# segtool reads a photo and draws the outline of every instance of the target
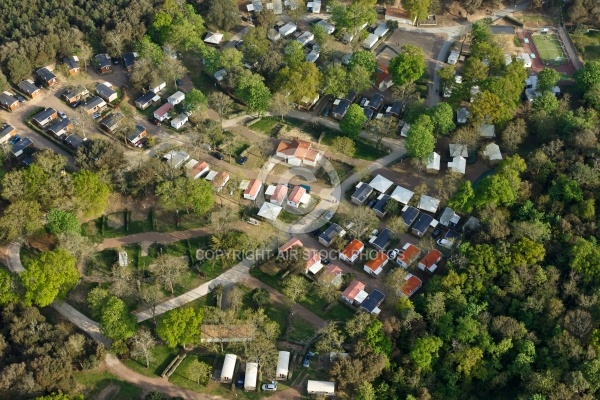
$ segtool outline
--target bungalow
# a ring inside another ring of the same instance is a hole
[[[351,264],[355,262],[359,257],[364,248],[364,244],[358,239],[354,239],[341,251],[339,255],[340,259],[347,262]]]
[[[82,146],[86,139],[84,139],[75,134],[71,134],[64,139],[64,143],[70,148],[74,150],[76,150],[80,147]]]
[[[332,34],[335,32],[335,26],[330,23],[329,21],[323,19],[315,24],[321,26],[325,31],[326,33],[331,35]]]
[[[483,152],[482,153],[483,157],[487,158],[491,163],[502,161],[503,158],[500,149],[498,145],[494,143],[489,143],[485,148]]]
[[[315,63],[318,59],[320,55],[320,51],[315,47],[306,55],[305,61],[312,63]]]
[[[105,118],[101,123],[101,128],[110,133],[112,133],[116,131],[124,117],[123,113],[117,112],[116,113],[112,113]]]
[[[453,65],[457,64],[458,61],[460,56],[460,52],[455,50],[453,50],[448,57],[447,63],[451,65]]]
[[[351,201],[355,204],[359,205],[363,205],[364,203],[371,194],[373,192],[373,188],[368,184],[363,182],[359,182],[354,193],[353,193],[351,197]]]
[[[21,91],[29,97],[33,99],[41,94],[41,89],[36,86],[32,80],[25,80],[21,82],[18,85],[19,90]]]
[[[482,124],[480,130],[480,136],[486,138],[493,138],[496,136],[495,133],[495,125],[486,124]]]
[[[301,247],[304,245],[303,244],[300,240],[300,239],[293,237],[287,242],[278,248],[278,255],[280,256],[282,255],[294,247]]]
[[[363,48],[367,49],[368,50],[372,49],[379,40],[381,38],[375,34],[369,33],[367,37],[362,43]]]
[[[452,161],[448,163],[448,171],[456,173],[465,174],[466,170],[466,159],[463,157],[458,156],[460,157],[453,157]]]
[[[182,166],[190,157],[188,153],[184,151],[180,150],[180,151],[171,150],[163,156],[163,160],[169,164],[174,170]]]
[[[164,80],[163,82],[156,84],[156,82],[153,83],[157,85],[153,87],[150,87],[147,89],[157,94],[161,91],[166,88],[166,83]]]
[[[422,285],[422,281],[417,277],[409,273],[406,276],[404,280],[405,281],[401,288],[401,292],[404,298],[409,298],[420,289]]]
[[[307,383],[307,393],[310,395],[321,395],[329,397],[330,396],[335,396],[335,382],[322,381],[308,380]]]
[[[470,114],[468,110],[466,108],[462,107],[463,108],[459,108],[456,112],[457,123],[462,124],[466,124],[469,116]]]
[[[436,173],[440,171],[441,158],[440,154],[434,152],[428,157],[426,168],[427,172],[432,173]]]
[[[50,87],[54,85],[56,83],[57,79],[56,75],[46,67],[44,67],[37,70],[36,74],[41,81],[45,86]]]
[[[394,234],[391,230],[386,228],[381,231],[376,237],[372,237],[369,243],[379,251],[383,251],[390,245],[392,238]]]
[[[419,202],[418,207],[420,209],[427,212],[434,213],[436,212],[440,202],[440,200],[426,195],[422,195]]]
[[[10,93],[5,91],[5,92],[0,93],[0,107],[8,111],[12,111],[18,107],[19,107],[20,103],[17,99],[12,96],[14,95]]]
[[[369,185],[371,187],[375,190],[381,193],[385,193],[393,184],[393,182],[383,176],[378,174],[378,175],[373,178]]]
[[[107,107],[107,103],[101,98],[97,96],[95,96],[82,105],[83,109],[86,110],[87,114],[90,115],[106,107]]]
[[[231,383],[234,375],[235,367],[237,359],[237,356],[233,354],[226,354],[224,360],[219,381],[222,383]]]
[[[319,242],[324,246],[328,247],[332,244],[334,239],[339,236],[342,237],[347,233],[342,228],[340,225],[333,223],[323,232],[319,236]]]
[[[252,179],[250,182],[243,195],[244,199],[252,200],[252,201],[256,200],[257,197],[263,185],[262,181],[258,179]]]
[[[410,206],[405,206],[402,211],[403,211],[402,218],[407,227],[410,227],[415,221],[419,216],[420,213],[417,208]]]
[[[216,175],[212,181],[213,188],[218,192],[220,192],[226,185],[229,181],[230,177],[229,173],[222,171]]]
[[[435,249],[431,249],[428,254],[423,257],[419,262],[418,267],[420,270],[425,271],[429,273],[434,273],[437,268],[437,264],[442,258],[442,254],[439,250]]]
[[[333,103],[335,107],[333,109],[332,113],[332,117],[338,120],[342,120],[346,114],[351,104],[349,101],[342,99],[343,100],[337,99]]]
[[[247,362],[246,365],[245,375],[244,382],[244,391],[256,391],[257,387],[258,363],[252,362]]]
[[[171,120],[171,125],[174,129],[178,129],[182,127],[184,124],[188,122],[189,118],[187,114],[185,113],[181,113]]]
[[[532,60],[530,54],[526,53],[521,53],[517,56],[517,60],[521,60],[523,63],[524,68],[531,68],[532,66]]]
[[[467,158],[468,156],[468,149],[467,145],[461,144],[449,144],[449,156],[453,158],[456,157],[462,157]]]
[[[426,232],[428,231],[429,227],[433,225],[433,226],[437,225],[437,221],[434,218],[427,214],[422,214],[419,218],[415,223],[412,228],[412,233],[419,237],[423,237]]]
[[[297,30],[297,26],[293,23],[290,22],[286,24],[279,28],[279,32],[281,35],[281,36],[285,37],[291,34]]]
[[[110,57],[106,54],[99,54],[95,56],[94,55],[93,63],[97,71],[101,74],[105,74],[112,73],[113,69]]]
[[[137,124],[134,129],[127,137],[127,141],[131,144],[135,146],[145,137],[147,136],[147,132],[146,128],[141,125]]]
[[[186,174],[190,179],[198,179],[210,170],[208,162],[199,161],[192,159],[185,164]]]
[[[185,95],[183,92],[179,91],[175,92],[175,93],[168,97],[167,102],[173,105],[174,106],[180,103],[185,99]]]
[[[272,194],[270,199],[270,203],[280,206],[282,205],[287,195],[288,190],[288,186],[282,184],[278,184],[275,188],[274,192]]]
[[[288,164],[295,166],[307,165],[315,167],[321,158],[322,154],[318,151],[312,148],[312,143],[310,142],[297,139],[293,139],[291,142],[281,141],[276,150],[276,156],[281,158]]]
[[[37,125],[38,127],[43,128],[49,124],[52,121],[58,118],[58,112],[53,108],[46,108],[46,109],[38,113],[31,118],[31,122]]]
[[[156,101],[160,100],[160,97],[156,95],[156,93],[152,91],[147,91],[146,93],[141,96],[135,101],[135,105],[138,109],[143,110],[147,109],[150,106]]]
[[[219,33],[209,32],[208,31],[204,39],[204,42],[210,45],[215,46],[219,46],[219,45],[223,39],[224,35]]]
[[[306,273],[311,272],[312,274],[316,274],[323,268],[322,259],[318,251],[312,251],[306,263],[306,267],[305,271]]]
[[[276,371],[275,378],[277,380],[287,380],[289,375],[289,365],[291,353],[288,351],[278,351],[278,358]]]
[[[402,102],[400,100],[396,100],[392,105],[387,107],[386,111],[386,115],[387,114],[394,116],[394,117],[399,118],[403,108]]]
[[[341,286],[343,279],[343,275],[342,271],[338,266],[334,265],[330,265],[321,275],[319,281],[324,284],[334,286],[332,287],[338,288]]]
[[[28,148],[33,146],[33,143],[31,139],[27,137],[23,137],[20,141],[13,145],[12,144],[11,153],[15,158],[18,158],[23,155],[25,150]]]
[[[79,73],[80,71],[79,60],[77,56],[69,56],[71,57],[67,57],[63,58],[63,62],[65,63],[67,71],[69,75],[74,75]]]
[[[116,100],[117,100],[118,96],[118,93],[112,89],[112,85],[108,82],[104,82],[97,85],[95,90],[96,94],[106,101],[107,103],[111,103]]]
[[[407,189],[401,186],[397,186],[392,193],[390,197],[394,200],[402,204],[407,205],[412,198],[414,194],[414,192]]]
[[[214,77],[217,82],[222,82],[227,74],[227,71],[224,69],[220,69],[214,73]]]
[[[368,312],[368,313],[376,315],[380,313],[379,305],[382,303],[385,298],[384,294],[378,290],[373,290],[365,299],[361,304],[359,308],[364,311]]]
[[[390,196],[386,194],[381,194],[377,199],[377,201],[373,208],[373,209],[375,213],[378,217],[383,218],[386,214],[387,213],[386,206],[387,202],[390,200]]]
[[[17,132],[15,128],[11,125],[6,124],[1,128],[0,129],[0,144],[8,142],[11,138],[15,136]]]
[[[383,38],[389,31],[389,29],[386,23],[384,22],[385,23],[380,23],[376,28],[373,33],[374,34],[380,38]]]
[[[448,207],[446,207],[443,211],[439,218],[439,223],[443,226],[453,228],[455,228],[458,224],[460,220],[460,216],[457,214],[455,212],[452,208]]]
[[[417,259],[421,252],[419,248],[414,245],[410,243],[406,243],[400,251],[395,261],[402,267],[406,269]]]
[[[70,105],[78,101],[82,101],[85,96],[89,95],[89,91],[83,86],[77,86],[69,89],[65,92],[64,92],[62,96],[66,103]]]
[[[372,96],[372,97],[368,103],[368,107],[375,111],[373,112],[378,112],[381,107],[382,107],[384,99],[384,97],[381,93],[377,93]]]
[[[169,103],[164,104],[154,111],[153,115],[157,120],[162,122],[163,121],[168,118],[169,112],[173,107],[173,105]]]
[[[302,204],[306,205],[310,200],[311,196],[307,193],[305,187],[298,185],[294,187],[294,188],[288,197],[287,201],[287,205],[292,207],[297,208]]]
[[[126,70],[126,71],[131,72],[133,69],[134,63],[138,56],[138,53],[134,52],[128,52],[123,54],[123,65]]]
[[[73,125],[72,121],[67,118],[64,118],[59,121],[51,126],[47,131],[57,137],[59,137],[67,134],[69,130],[73,127]]]
[[[313,34],[309,31],[305,31],[307,32],[303,32],[296,40],[298,42],[303,46],[306,46],[310,41],[314,40],[314,34]]]
[[[445,234],[443,239],[438,240],[438,244],[443,247],[450,249],[460,240],[460,234],[456,231],[452,229],[450,229]]]
[[[383,251],[379,251],[374,259],[368,261],[364,266],[364,271],[373,276],[379,276],[385,266],[389,260],[387,255]]]
[[[368,294],[364,291],[365,287],[365,284],[357,280],[353,280],[343,292],[341,296],[343,300],[344,300],[350,304],[354,304],[355,302],[359,304],[366,298]]]

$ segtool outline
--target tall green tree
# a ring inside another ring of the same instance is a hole
[[[409,132],[407,133],[406,146],[407,151],[410,157],[421,160],[425,160],[433,152],[435,145],[435,139],[433,133],[434,125],[430,117],[426,115],[421,115],[411,126]]]
[[[219,0],[209,0],[207,6],[207,10],[205,15],[206,21],[208,25],[226,32],[229,31],[240,23],[240,14],[237,5],[237,3],[232,0],[227,0],[223,1]]]
[[[156,193],[159,198],[160,204],[165,208],[172,211],[190,210],[199,215],[206,213],[212,208],[214,201],[214,196],[212,187],[209,182],[202,180],[193,180],[182,177],[179,177],[172,181],[165,181],[157,187]]]
[[[353,53],[349,61],[348,68],[351,70],[358,66],[362,67],[369,73],[371,77],[374,77],[377,72],[378,66],[376,56],[373,52],[365,50],[360,50]]]
[[[425,57],[421,48],[413,45],[403,45],[400,53],[390,61],[389,67],[389,71],[394,83],[399,86],[403,86],[416,81],[422,76],[425,71]]]
[[[440,103],[429,110],[429,114],[433,123],[434,127],[434,132],[438,137],[443,135],[447,135],[457,127],[454,123],[454,114],[451,107],[448,103]]]
[[[49,232],[53,234],[57,234],[61,233],[70,232],[79,233],[81,229],[79,220],[74,212],[57,209],[51,209],[46,216],[46,226]]]
[[[344,117],[340,123],[340,128],[343,133],[349,137],[354,138],[358,137],[364,125],[367,121],[367,117],[365,116],[364,111],[359,105],[355,104],[351,104],[346,113]]]
[[[17,288],[17,283],[14,279],[12,275],[5,269],[0,269],[0,306],[2,306],[18,301]]]
[[[179,308],[172,310],[167,313],[160,319],[156,329],[158,336],[167,343],[168,346],[172,348],[179,346],[187,347],[187,345],[198,344],[200,339],[200,328],[203,318],[203,312],[190,307],[186,308]]]
[[[27,237],[43,229],[43,215],[39,205],[36,201],[18,200],[9,205],[0,219],[0,237],[7,241],[11,241],[20,237]]]
[[[102,308],[99,323],[100,329],[108,338],[115,340],[126,340],[133,336],[136,332],[137,321],[134,315],[130,313],[123,301],[115,296],[109,296],[106,300]]]
[[[536,89],[543,93],[547,91],[551,91],[554,86],[556,85],[560,78],[560,74],[554,69],[550,68],[545,68],[538,73],[538,78],[537,85]]]
[[[431,0],[404,0],[404,7],[408,12],[411,20],[415,19],[415,17],[417,21],[422,21],[427,20],[429,13],[431,5]]]
[[[322,80],[322,74],[314,63],[304,62],[295,67],[286,66],[279,71],[275,81],[275,85],[279,90],[290,94],[291,100],[297,103],[303,101],[315,99],[321,86]]]
[[[187,93],[184,100],[183,104],[186,110],[191,113],[202,111],[206,108],[207,103],[207,99],[205,95],[201,91],[197,89],[193,89]]]
[[[505,103],[503,103],[497,95],[486,90],[478,94],[472,103],[472,115],[477,121],[484,122],[484,121],[489,124],[497,124],[509,120],[511,116],[510,111]]]
[[[590,88],[596,84],[600,83],[600,61],[593,60],[595,61],[589,61],[579,70],[575,74],[575,79],[577,87],[583,94]]]
[[[108,200],[111,193],[108,186],[101,178],[99,174],[86,170],[82,170],[72,175],[73,185],[73,199],[78,210],[84,215],[88,217],[98,216],[103,213],[108,205]]]
[[[271,93],[268,87],[264,84],[263,79],[260,75],[252,74],[252,75],[240,77],[236,91],[236,95],[246,103],[250,112],[256,112],[259,116],[266,111],[269,107],[271,99]]]

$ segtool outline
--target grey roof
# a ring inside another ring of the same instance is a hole
[[[499,34],[514,35],[515,33],[515,29],[513,26],[495,25],[491,25],[490,28],[492,33],[495,34]]]
[[[360,307],[370,313],[374,311],[381,303],[385,298],[384,294],[378,290],[373,290],[365,299],[361,304]]]
[[[68,69],[72,69],[79,68],[79,64],[77,60],[74,56],[70,56],[72,57],[65,57],[63,60],[66,65],[67,65]]]
[[[85,87],[81,86],[77,86],[68,90],[64,93],[63,92],[63,96],[65,99],[69,99],[75,97],[84,93],[87,92],[89,93]]]
[[[95,96],[89,100],[84,104],[83,105],[84,109],[89,110],[94,108],[105,102],[103,99],[98,96]]]
[[[460,236],[460,234],[456,231],[452,229],[451,229],[447,231],[444,237],[446,239],[452,242],[459,238]]]
[[[41,90],[36,86],[31,81],[25,80],[18,84],[19,89],[26,93],[27,95],[31,96],[34,92]]]
[[[15,128],[11,125],[6,124],[3,128],[0,129],[0,138],[3,137],[8,134],[12,132]]]
[[[415,220],[416,220],[419,215],[419,210],[414,207],[410,206],[403,211],[402,217],[405,223],[410,227]]]
[[[329,243],[343,231],[343,228],[337,224],[333,223],[325,230],[325,231],[320,234],[319,239],[321,239],[328,243]]]
[[[18,102],[18,100],[12,96],[5,93],[0,93],[0,104],[2,105],[9,106],[15,103],[16,102]]]
[[[66,128],[72,123],[68,118],[64,118],[59,121],[51,126],[48,130],[50,132],[55,134],[61,131]]]
[[[339,115],[343,117],[346,113],[351,104],[351,103],[346,100],[343,99],[336,105],[333,111],[333,113]]]
[[[394,116],[399,116],[402,110],[402,103],[399,99],[392,104],[392,105],[390,109],[389,114],[396,115]]]
[[[41,122],[45,120],[57,112],[54,108],[46,108],[46,109],[38,113],[32,117],[32,121],[33,120],[37,122]]]
[[[368,122],[373,118],[374,112],[372,109],[368,108],[364,108],[363,110],[366,118],[367,118],[367,122]]]
[[[84,140],[76,134],[72,134],[65,138],[64,141],[65,143],[75,149],[79,147],[83,144]]]
[[[40,78],[41,79],[47,82],[51,80],[56,78],[56,77],[50,70],[45,67],[43,67],[36,71],[36,73]]]
[[[377,202],[373,208],[374,210],[379,212],[383,214],[384,212],[385,214],[385,206],[388,201],[389,199],[390,201],[390,196],[386,194],[383,195],[379,197],[381,197]]]
[[[384,100],[384,96],[379,93],[375,93],[368,103],[368,107],[374,110],[378,110],[382,105]]]
[[[449,207],[446,207],[443,211],[439,218],[440,225],[441,224],[445,226],[454,227],[458,224],[460,220],[460,216],[457,215],[454,210]]]
[[[14,154],[18,153],[18,152],[22,151],[28,147],[33,145],[33,143],[30,138],[26,137],[25,137],[20,140],[20,141],[13,145],[12,144],[12,148],[11,152]]]
[[[135,102],[143,105],[151,101],[157,95],[152,91],[148,91],[137,99],[136,100]]]
[[[480,223],[478,219],[472,216],[464,223],[462,230],[464,231],[472,231],[476,230],[480,227]]]
[[[426,214],[422,214],[419,218],[415,223],[412,228],[422,234],[427,231],[431,223],[434,219],[430,215]]]
[[[126,52],[128,53],[123,54],[123,60],[125,68],[127,68],[132,67],[135,61],[136,57],[136,53],[130,52]]]
[[[375,247],[382,250],[386,248],[389,244],[391,241],[393,234],[391,230],[386,228],[381,232],[379,234],[376,238],[371,244]]]
[[[137,124],[135,127],[134,131],[130,133],[127,137],[127,139],[131,141],[135,140],[138,136],[146,130],[146,128],[141,125]]]
[[[361,186],[356,189],[354,193],[351,197],[355,199],[356,199],[362,203],[364,203],[364,202],[368,196],[372,193],[373,189],[371,186],[366,183],[363,182]]]
[[[112,66],[110,58],[107,54],[97,54],[94,58],[100,68],[108,66]]]
[[[116,112],[118,113],[113,113],[103,120],[101,124],[107,128],[112,130],[116,128],[120,122],[124,117],[123,114]]]
[[[345,100],[351,103],[355,100],[356,96],[356,92],[355,91],[351,91],[344,97],[344,101]]]
[[[118,92],[115,91],[110,87],[104,84],[98,84],[96,87],[96,92],[102,97],[109,98]]]

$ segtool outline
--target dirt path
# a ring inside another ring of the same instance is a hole
[[[210,229],[203,227],[183,231],[163,232],[147,232],[120,237],[114,238],[107,238],[97,246],[98,251],[105,250],[103,249],[120,247],[126,245],[145,242],[170,243],[202,236],[206,236],[213,233]]]

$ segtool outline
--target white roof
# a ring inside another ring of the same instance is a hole
[[[252,2],[254,11],[257,12],[263,11],[261,10],[263,9],[262,2],[260,0],[253,0]]]
[[[239,186],[238,189],[241,190],[246,190],[248,187],[250,182],[251,181],[246,179],[241,181]]]
[[[426,168],[428,169],[439,170],[440,166],[441,158],[439,154],[435,152],[433,152],[428,158],[428,162]]]
[[[393,184],[393,182],[386,178],[380,175],[377,175],[369,184],[373,189],[382,193],[386,192]]]
[[[175,125],[179,123],[182,122],[184,123],[188,121],[188,115],[184,113],[181,113],[170,122],[172,123],[170,124]]]
[[[309,394],[314,393],[322,393],[335,394],[335,382],[321,381],[307,380],[307,390]]]
[[[379,37],[383,37],[389,30],[389,29],[386,23],[380,23],[375,30],[374,33],[376,35]]]
[[[362,44],[364,48],[371,49],[377,42],[380,38],[380,37],[374,34],[369,34],[367,38],[364,40]]]
[[[319,0],[314,0],[311,6],[313,14],[314,13],[320,13],[321,9],[321,1]]]
[[[307,270],[310,272],[315,275],[323,268],[323,264],[319,261],[317,262],[316,262]]]
[[[282,210],[282,207],[279,206],[272,203],[266,202],[264,202],[260,209],[258,213],[258,216],[260,216],[270,220],[276,220],[278,216]]]
[[[247,4],[246,7],[247,11],[250,12],[254,11],[254,7],[253,4]]]
[[[210,171],[205,178],[206,180],[211,181],[215,178],[218,173],[217,171]]]
[[[335,30],[335,26],[328,21],[326,20],[322,20],[317,23],[317,24],[324,28],[325,31],[329,34],[333,33]]]
[[[221,380],[231,380],[233,377],[237,356],[233,354],[226,354],[221,372]]]
[[[450,157],[458,157],[456,156],[468,157],[468,149],[466,145],[456,144],[449,144],[449,153]]]
[[[463,157],[454,157],[452,161],[448,163],[448,169],[452,171],[452,172],[456,172],[464,174],[466,170],[466,159]]]
[[[494,143],[489,143],[485,148],[483,152],[484,157],[488,158],[491,161],[495,161],[504,159],[502,158],[501,152],[498,145]]]
[[[320,52],[316,50],[313,49],[311,52],[306,55],[306,61],[309,62],[314,63],[319,58],[320,54]]]
[[[391,195],[391,198],[401,203],[406,205],[414,195],[414,192],[411,191],[403,187],[399,186],[397,186]]]
[[[265,191],[265,195],[268,196],[272,196],[274,193],[277,186],[275,185],[268,185],[268,186]]]
[[[215,44],[215,45],[219,44],[222,40],[224,35],[219,33],[215,33],[209,32],[204,40],[206,43]]]
[[[290,352],[286,351],[279,351],[278,354],[278,359],[276,373],[276,377],[284,376],[287,378],[289,371],[289,366]]]
[[[174,93],[167,99],[179,100],[183,100],[185,99],[185,95],[183,92],[179,91],[178,91]]]
[[[506,66],[510,65],[511,64],[513,60],[512,61],[512,56],[510,54],[506,53],[505,55],[504,53],[504,61]]]
[[[362,290],[355,296],[354,301],[360,304],[368,297],[368,293],[366,291]]]
[[[437,199],[426,195],[422,195],[418,206],[419,209],[429,212],[434,213],[436,212],[440,202],[441,201]]]
[[[227,73],[228,72],[224,69],[223,69],[216,71],[214,74],[215,79],[217,79],[217,81],[222,81],[226,75]]]
[[[495,127],[494,125],[482,124],[480,132],[480,136],[488,138],[492,138],[495,137]]]
[[[528,68],[532,66],[532,61],[530,55],[527,53],[522,53],[516,58],[523,60],[525,69],[526,68]]]
[[[279,33],[284,36],[286,36],[296,31],[297,30],[297,26],[294,24],[290,22],[279,28]]]
[[[403,125],[400,132],[401,136],[406,137],[407,137],[407,135],[410,130],[410,124],[406,123]]]
[[[257,378],[258,370],[258,363],[251,362],[247,362],[249,363],[246,363],[246,368],[244,384],[244,388],[247,389],[255,389],[256,387]]]
[[[282,14],[283,10],[282,0],[274,0],[273,3],[273,10],[276,15],[278,15]]]
[[[302,33],[296,40],[303,45],[305,45],[309,42],[314,39],[314,34],[313,34],[309,31],[305,31],[307,32]]]
[[[306,193],[304,193],[300,200],[300,203],[303,204],[308,204],[310,202],[311,196],[310,194]]]

